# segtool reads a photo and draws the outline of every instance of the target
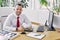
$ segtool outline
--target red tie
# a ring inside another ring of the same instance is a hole
[[[20,25],[19,17],[17,17],[17,28],[21,26]]]

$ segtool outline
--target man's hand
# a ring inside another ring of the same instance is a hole
[[[18,31],[23,32],[24,32],[24,29],[21,25],[19,28],[18,26]]]
[[[32,30],[32,26],[31,26],[27,29]]]

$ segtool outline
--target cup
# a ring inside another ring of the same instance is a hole
[[[33,32],[37,32],[38,27],[36,26],[34,27],[33,28]]]

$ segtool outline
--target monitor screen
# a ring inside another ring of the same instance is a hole
[[[54,14],[54,12],[50,11],[48,19],[48,24],[49,30],[55,30],[53,26]]]
[[[49,26],[53,25],[54,13],[50,11],[48,19],[48,22]]]

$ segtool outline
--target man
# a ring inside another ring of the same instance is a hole
[[[15,12],[14,12],[8,16],[5,22],[4,21],[3,29],[6,30],[14,31],[15,30],[22,30],[28,28],[29,29],[33,28],[31,27],[31,23],[28,19],[23,13],[22,15],[22,5],[21,4],[17,4],[15,8]]]

